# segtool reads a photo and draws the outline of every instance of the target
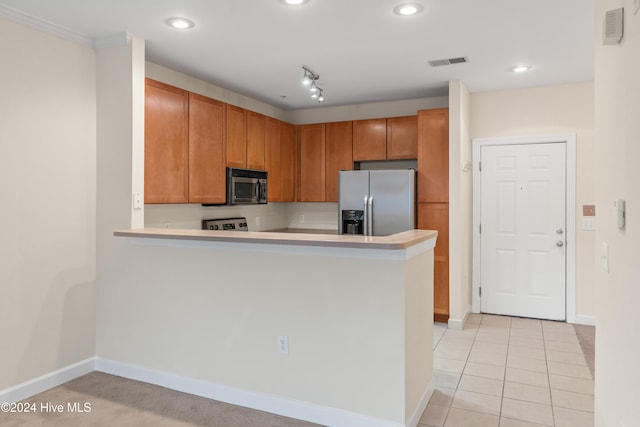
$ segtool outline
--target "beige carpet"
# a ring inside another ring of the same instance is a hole
[[[313,427],[318,425],[232,405],[187,394],[152,385],[98,372],[94,372],[28,399],[24,402],[36,402],[37,413],[13,414],[0,413],[0,426],[5,427],[41,426],[80,427],[90,426],[101,427],[105,426],[140,427],[184,427],[195,426],[218,427]],[[80,402],[80,408],[86,402],[90,403],[90,412],[80,413],[70,413],[67,408],[68,403]],[[40,405],[48,403],[64,405],[63,413],[47,413],[41,411]]]

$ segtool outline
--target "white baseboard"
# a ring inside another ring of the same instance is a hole
[[[455,319],[449,318],[448,323],[448,327],[449,329],[458,330],[462,330],[466,321],[468,317],[471,312],[471,305],[469,305],[466,309],[462,317],[462,319]]]
[[[595,316],[587,315],[576,315],[575,318],[575,322],[572,322],[572,323],[584,325],[596,326],[596,318]]]
[[[57,370],[9,388],[0,391],[0,402],[18,402],[82,376],[95,370],[95,358],[92,357]]]
[[[335,427],[404,427],[404,424],[399,423],[388,420],[374,418],[361,414],[311,403],[258,392],[240,389],[133,365],[96,357],[95,364],[95,370],[106,373],[148,383],[183,392],[219,401],[324,425]],[[425,407],[433,391],[431,387],[431,391],[427,390],[421,402]],[[419,420],[420,416],[415,414],[412,418]],[[415,427],[418,421],[410,426]]]
[[[407,427],[417,427],[420,420],[422,416],[435,389],[435,382],[433,378],[432,378],[416,409],[413,414],[408,420]]]

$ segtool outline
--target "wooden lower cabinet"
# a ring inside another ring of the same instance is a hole
[[[418,203],[418,229],[438,230],[438,234],[434,254],[434,321],[444,322],[448,321],[449,315],[449,207],[448,203]]]

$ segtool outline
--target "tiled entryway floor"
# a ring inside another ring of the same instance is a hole
[[[572,324],[501,316],[471,314],[462,331],[448,329],[442,325],[434,324],[434,377],[436,389],[420,421],[419,426],[446,427],[536,427],[542,426],[563,427],[593,427],[593,378]]]

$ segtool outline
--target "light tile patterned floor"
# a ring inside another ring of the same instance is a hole
[[[471,314],[462,331],[448,329],[442,324],[434,324],[434,376],[436,388],[418,426],[441,427],[567,427],[572,426],[593,427],[593,379],[572,325],[566,323],[500,316]]]

